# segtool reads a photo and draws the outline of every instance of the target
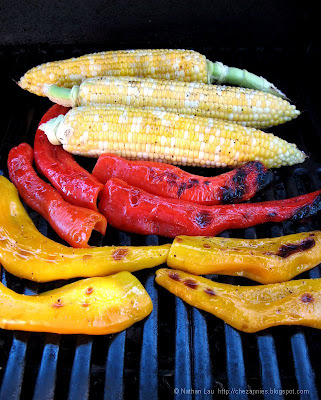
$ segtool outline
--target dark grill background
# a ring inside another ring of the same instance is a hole
[[[295,395],[269,394],[264,395],[231,394],[229,399],[317,399],[320,388],[320,377],[321,336],[320,331],[302,327],[276,327],[257,334],[240,333],[213,316],[186,305],[179,299],[154,284],[154,269],[135,273],[145,286],[153,301],[154,311],[148,318],[119,334],[99,337],[0,331],[0,399],[112,399],[193,399],[228,398],[217,394],[219,389],[304,390],[310,394]],[[124,39],[125,34],[98,43],[66,44],[54,45],[50,42],[39,45],[13,45],[5,35],[5,45],[0,49],[1,93],[5,100],[0,119],[0,168],[7,177],[6,160],[9,149],[25,140],[32,145],[35,131],[41,117],[51,104],[47,99],[37,97],[20,89],[14,82],[29,68],[40,63],[107,49],[160,47],[193,48],[205,54],[211,60],[221,60],[228,65],[242,67],[265,76],[285,92],[303,113],[297,120],[273,129],[274,133],[296,144],[309,155],[309,159],[302,165],[275,170],[274,185],[253,201],[281,199],[321,189],[321,162],[320,153],[321,137],[319,85],[317,75],[320,65],[320,49],[311,32],[318,27],[313,12],[307,17],[302,14],[302,35],[297,34],[294,41],[289,40],[269,43],[266,36],[260,45],[253,38],[245,46],[230,40],[222,44],[216,37],[211,41],[197,36],[193,39],[191,33],[187,31],[187,40],[183,39],[183,33],[172,39],[163,39],[154,32],[150,38],[140,36]],[[224,236],[255,238],[274,236],[321,228],[321,215],[298,223],[267,224],[254,228],[224,232]],[[136,245],[166,243],[169,239],[153,236],[144,237],[119,231],[108,226],[107,236],[102,239],[96,234],[92,240],[92,245]],[[19,293],[32,294],[63,285],[62,281],[45,284],[36,284],[16,278],[2,270],[2,282]],[[32,210],[28,210],[40,231],[57,241],[60,240],[46,222]],[[247,280],[213,275],[214,280],[237,284],[254,284]],[[200,394],[195,395],[180,393],[174,396],[174,387],[201,390]],[[185,168],[191,172],[207,175],[216,174],[224,171]],[[321,273],[318,267],[298,278],[319,278]],[[79,163],[91,169],[95,161],[78,158]],[[215,395],[204,394],[203,389],[213,389]],[[284,12],[276,22],[284,21]],[[26,37],[33,36],[26,30]],[[241,39],[235,32],[237,42]]]

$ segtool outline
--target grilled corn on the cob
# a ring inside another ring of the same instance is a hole
[[[214,167],[237,167],[249,161],[259,160],[268,167],[279,167],[283,165],[291,165],[305,161],[305,155],[294,145],[273,135],[255,129],[224,121],[201,117],[189,116],[166,112],[127,107],[105,106],[99,106],[77,107],[69,111],[66,115],[55,118],[40,126],[52,144],[63,144],[64,149],[74,154],[92,157],[97,157],[103,153],[110,152],[131,159],[144,159],[172,163],[170,164]]]
[[[262,90],[284,97],[286,96],[272,84],[263,78],[241,69],[228,67],[219,62],[212,63],[203,55],[195,51],[187,50],[153,49],[155,50],[131,50],[109,51],[85,55],[80,57],[46,63],[35,67],[26,72],[18,83],[22,88],[39,95],[44,96],[44,84],[54,84],[64,87],[71,87],[90,77],[103,76],[134,76],[181,81],[210,83],[214,82],[230,84]]]
[[[301,113],[287,101],[271,94],[256,90],[233,87],[210,85],[202,83],[194,83],[174,81],[156,80],[148,78],[126,77],[101,77],[88,79],[70,89],[59,87],[55,85],[48,85],[45,92],[52,101],[67,106],[83,106],[99,104],[116,104],[137,107],[158,107],[165,111],[222,119],[240,123],[245,126],[264,128],[280,124],[297,117]]]

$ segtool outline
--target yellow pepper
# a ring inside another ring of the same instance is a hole
[[[29,296],[15,293],[0,283],[0,325],[2,329],[74,334],[86,334],[97,335],[114,333],[125,329],[136,322],[141,320],[151,313],[153,306],[150,297],[140,282],[130,273],[124,271],[107,277],[91,278],[77,281],[60,288],[37,295]]]
[[[276,325],[302,325],[321,329],[321,279],[294,280],[287,282],[266,285],[252,286],[236,286],[214,282],[208,279],[176,270],[166,269],[161,269],[156,272],[156,282],[189,304],[212,314],[239,330],[246,332],[256,332]]]
[[[5,178],[0,176],[1,195],[0,200],[0,261],[7,271],[21,278],[42,282],[79,277],[103,276],[125,270],[131,272],[156,266],[166,262],[170,245],[132,247],[121,247],[71,248],[55,242],[42,235],[36,228],[21,203],[16,188]]]
[[[255,281],[265,284],[287,281],[299,274],[312,268],[321,262],[321,231],[301,233],[270,239],[241,239],[214,237],[200,237],[180,236],[176,237],[170,250],[167,262],[168,266],[198,275],[213,274],[220,274],[246,277]]]

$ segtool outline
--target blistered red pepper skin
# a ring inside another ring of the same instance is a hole
[[[59,192],[64,199],[70,203],[81,207],[85,207],[97,211],[97,201],[100,192],[104,186],[93,176],[76,162],[71,154],[67,152],[60,146],[56,146],[51,144],[42,130],[37,129],[34,142],[34,156],[36,167],[50,182]],[[40,125],[61,114],[66,114],[69,108],[58,105],[54,105],[45,113],[39,124]]]
[[[33,159],[33,150],[28,144],[24,143],[10,150],[8,157],[8,165],[9,175],[11,180],[17,188],[20,195],[26,204],[45,218],[58,235],[73,247],[88,247],[88,241],[91,235],[93,229],[95,229],[104,235],[106,231],[107,222],[104,216],[93,210],[72,205],[65,201],[53,187],[39,178],[32,165]]]
[[[321,209],[321,191],[314,192],[309,194],[285,200],[267,201],[269,202],[209,206],[199,205],[175,199],[169,199],[153,195],[130,185],[119,179],[113,178],[108,180],[102,193],[99,208],[102,214],[106,216],[110,224],[117,228],[131,232],[142,234],[155,234],[173,238],[179,235],[202,236],[214,236],[223,231],[229,229],[245,228],[267,222],[280,222],[291,219],[295,220],[313,215]]]
[[[163,163],[146,161],[130,161],[116,155],[110,154],[103,154],[98,159],[92,173],[100,182],[105,183],[111,178],[118,178],[123,180],[129,184],[140,188],[150,193],[169,198],[174,198],[193,202],[194,203],[207,205],[224,204],[231,204],[241,202],[250,199],[259,191],[272,182],[273,176],[272,172],[267,170],[261,162],[257,161],[250,162],[241,167],[226,173],[213,177],[205,177],[191,174],[184,171],[177,167]]]

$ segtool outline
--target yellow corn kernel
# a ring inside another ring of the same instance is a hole
[[[142,158],[157,161],[167,162],[176,165],[185,165],[215,167],[237,167],[249,161],[259,160],[268,167],[277,167],[304,162],[305,154],[298,149],[295,144],[291,144],[280,138],[256,129],[225,121],[195,116],[178,114],[156,110],[127,107],[97,105],[99,106],[78,107],[70,110],[66,115],[55,118],[40,126],[53,144],[62,144],[65,150],[77,155],[96,157],[107,152],[122,155],[125,148],[127,152],[126,158],[134,160]],[[179,157],[173,152],[171,142],[173,138],[179,146]],[[154,152],[150,150],[154,145]]]
[[[264,128],[284,123],[298,116],[300,112],[286,100],[271,94],[256,90],[236,87],[210,85],[203,83],[156,80],[148,78],[122,77],[102,77],[85,80],[79,86],[75,86],[70,93],[70,99],[71,105],[83,106],[99,104],[108,104],[129,105],[135,107],[157,107],[165,111],[222,119],[240,123],[245,126]],[[52,99],[59,103],[59,98]]]
[[[136,76],[143,77],[148,76],[161,79],[208,82],[206,57],[197,52],[189,50],[175,50],[157,49],[155,50],[131,50],[109,51],[90,54],[75,58],[45,63],[31,69],[20,79],[19,84],[22,88],[41,96],[44,96],[44,89],[46,84],[55,84],[62,87],[71,87],[78,84],[83,80],[87,78],[99,76]]]

